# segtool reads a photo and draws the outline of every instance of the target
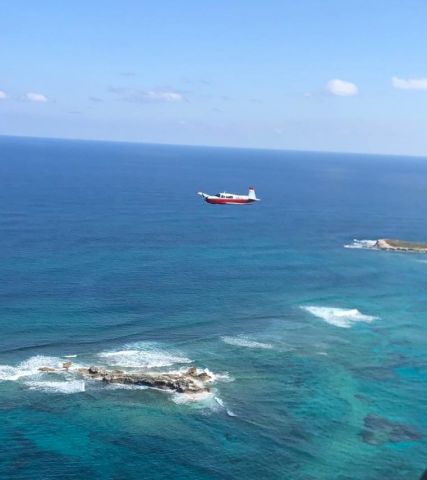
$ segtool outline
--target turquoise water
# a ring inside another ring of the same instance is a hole
[[[426,466],[427,403],[427,303],[426,290],[427,256],[345,248],[354,239],[397,238],[426,240],[427,166],[425,159],[348,155],[4,138],[0,140],[0,413],[0,479],[246,479],[329,480],[417,479]],[[81,379],[76,373],[40,373],[39,366],[56,366],[70,359],[76,366],[93,364],[169,371],[193,365],[215,373],[212,394],[199,401],[150,389],[120,389]],[[225,189],[242,193],[254,182],[261,203],[243,207],[209,206],[194,194],[198,189],[212,193]]]

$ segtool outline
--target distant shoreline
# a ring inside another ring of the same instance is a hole
[[[395,239],[378,239],[375,244],[375,248],[382,250],[402,251],[409,252],[427,253],[427,243],[417,242],[413,242]]]
[[[360,240],[354,239],[352,244],[346,245],[345,244],[345,248],[362,249],[367,249],[389,251],[409,252],[420,253],[427,253],[427,243],[421,242],[416,242],[408,241],[397,239],[389,239],[367,240]]]

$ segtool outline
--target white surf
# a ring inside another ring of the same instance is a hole
[[[369,323],[377,319],[378,317],[361,313],[358,309],[348,309],[332,307],[316,306],[302,306],[301,308],[306,311],[332,325],[343,328],[350,328],[356,323],[362,322]]]
[[[249,338],[237,336],[235,337],[225,336],[221,338],[223,342],[230,345],[248,348],[268,349],[272,349],[274,347],[268,343],[264,343],[248,339]]]
[[[69,381],[29,381],[24,384],[32,390],[37,390],[50,393],[55,393],[68,394],[84,392],[85,390],[85,382],[82,380],[73,380]]]
[[[353,239],[353,242],[349,244],[344,245],[344,248],[353,249],[375,249],[376,244],[377,240],[373,240],[365,239],[366,240]]]
[[[117,367],[138,368],[142,368],[146,369],[151,368],[166,367],[184,363],[190,363],[193,361],[180,353],[172,350],[168,351],[156,344],[147,342],[139,342],[126,345],[124,349],[100,352],[97,356],[108,365]]]

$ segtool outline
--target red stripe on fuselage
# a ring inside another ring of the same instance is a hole
[[[212,204],[223,204],[221,205],[228,204],[248,204],[254,202],[254,200],[250,199],[232,199],[220,198],[208,197],[204,199],[207,201],[205,202]]]

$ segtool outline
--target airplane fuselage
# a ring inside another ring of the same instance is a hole
[[[225,192],[219,193],[215,195],[210,195],[202,192],[198,192],[203,198],[207,203],[221,205],[241,205],[250,204],[260,200],[256,197],[255,190],[251,187],[249,191],[248,195],[238,195],[230,193]]]

